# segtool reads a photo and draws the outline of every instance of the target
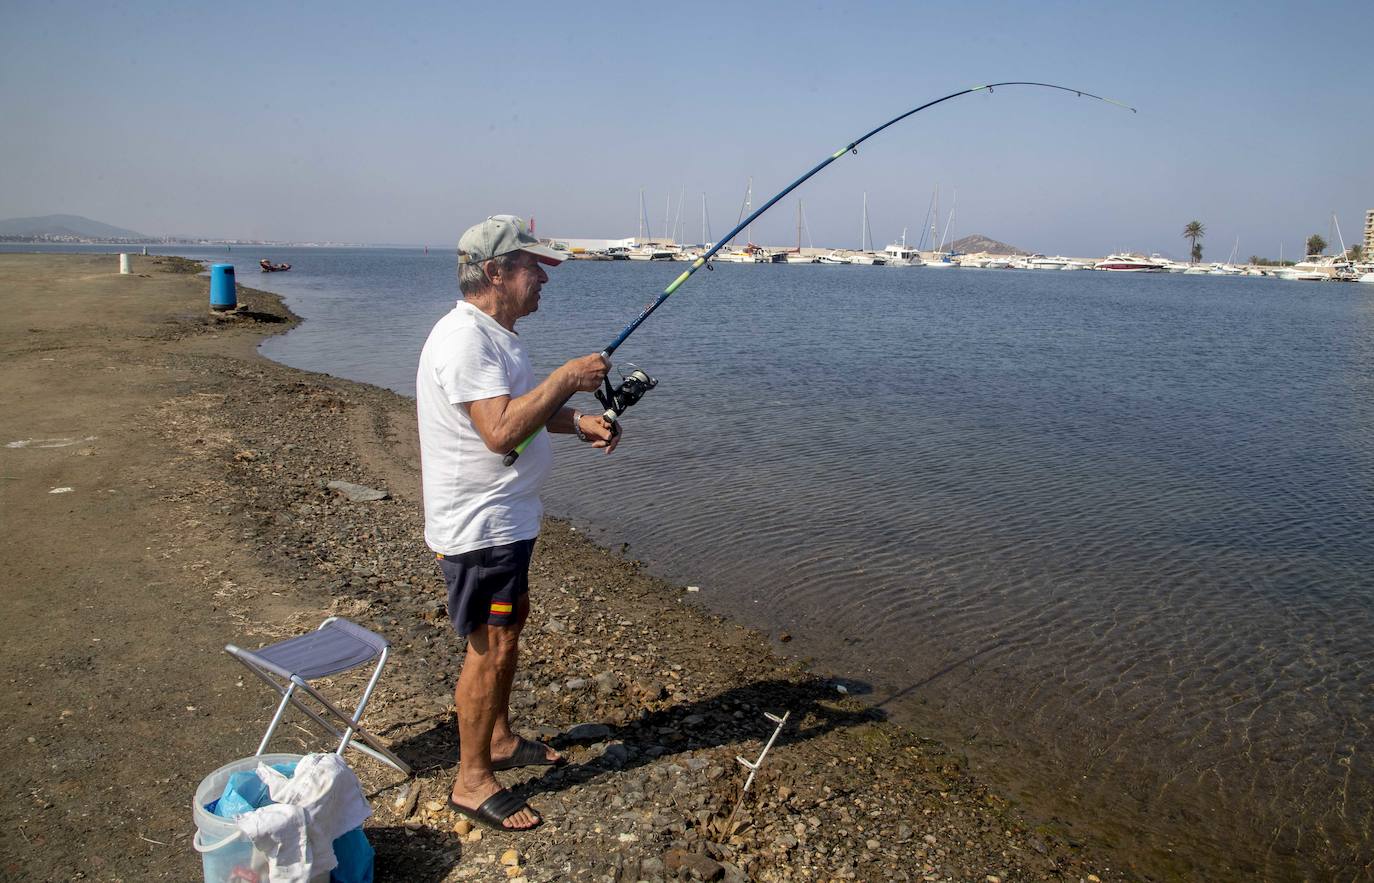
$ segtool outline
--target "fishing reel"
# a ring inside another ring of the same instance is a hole
[[[604,379],[603,389],[597,390],[594,395],[604,408],[603,419],[610,423],[614,432],[619,433],[618,417],[635,404],[650,390],[654,388],[658,382],[641,369],[636,368],[629,375],[623,376],[620,385],[613,388],[608,377]]]

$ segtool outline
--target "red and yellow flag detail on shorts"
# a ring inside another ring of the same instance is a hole
[[[490,607],[490,613],[494,615],[507,615],[511,613],[514,605],[510,602],[493,601]]]

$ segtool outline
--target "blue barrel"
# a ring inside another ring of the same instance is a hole
[[[232,264],[219,263],[211,266],[210,305],[212,310],[233,310],[237,308],[235,275],[234,268]]]

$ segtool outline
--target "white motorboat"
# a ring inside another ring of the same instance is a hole
[[[997,257],[993,256],[986,259],[983,263],[983,268],[990,269],[1006,269],[1011,267],[1012,263],[1010,259]]]
[[[901,267],[919,266],[924,265],[917,250],[906,245],[906,231],[904,228],[901,242],[889,244],[883,252],[888,266]]]
[[[851,263],[851,259],[848,255],[838,251],[833,251],[820,257],[819,263],[826,264],[847,265]]]
[[[627,257],[633,261],[651,261],[655,260],[668,261],[674,260],[674,251],[667,248],[656,246],[642,246],[628,250]]]
[[[851,255],[851,263],[858,265],[882,266],[887,263],[885,257],[874,252],[860,251]]]
[[[1359,276],[1357,281],[1361,283],[1374,284],[1374,272],[1367,272]]]
[[[1052,257],[1047,257],[1040,254],[1029,259],[1027,263],[1029,269],[1038,270],[1062,270],[1069,261],[1067,258],[1058,256]]]
[[[927,267],[939,269],[944,268],[957,268],[959,265],[952,260],[951,255],[937,252],[933,255],[931,259],[926,261],[924,265]]]
[[[819,262],[819,258],[813,255],[809,255],[796,252],[786,253],[786,263],[791,264],[813,264]]]
[[[1094,269],[1115,272],[1159,272],[1163,267],[1163,263],[1132,254],[1113,254],[1094,265]]]

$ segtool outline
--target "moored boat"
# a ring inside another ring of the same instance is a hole
[[[1132,254],[1113,254],[1094,265],[1094,269],[1115,272],[1159,272],[1163,267],[1163,263]]]
[[[883,254],[888,266],[901,267],[921,266],[923,263],[916,248],[908,247],[905,242],[905,229],[902,242],[889,244],[885,249]]]

